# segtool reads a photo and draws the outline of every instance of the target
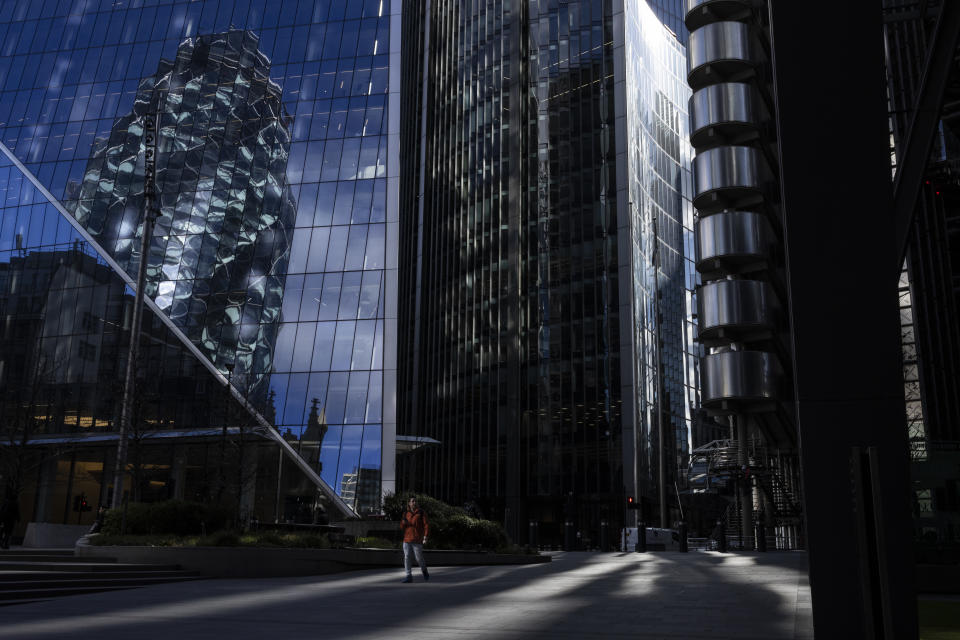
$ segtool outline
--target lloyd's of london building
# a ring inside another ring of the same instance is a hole
[[[455,503],[475,502],[486,516],[504,520],[516,540],[528,521],[539,522],[544,542],[567,519],[596,539],[599,522],[634,524],[623,508],[625,496],[636,496],[655,522],[658,503],[676,505],[698,409],[691,192],[685,48],[645,3],[621,0],[459,2],[210,0],[202,2],[16,3],[0,19],[0,427],[4,481],[19,490],[24,521],[89,522],[94,515],[72,510],[77,495],[105,505],[110,499],[137,270],[146,259],[145,306],[124,492],[132,500],[234,500],[241,513],[265,520],[312,520],[319,497],[336,518],[376,513],[382,493],[414,488]],[[157,116],[157,220],[145,259],[140,253],[144,200],[145,121]]]
[[[379,489],[393,491],[398,191],[399,77],[399,2],[380,0],[321,2],[252,0],[239,2],[13,2],[0,18],[0,363],[1,483],[20,493],[22,521],[90,522],[94,514],[73,510],[79,495],[94,507],[110,501],[137,269],[146,260],[146,300],[123,491],[132,500],[182,499],[232,502],[246,517],[309,520],[315,517],[318,494],[333,518],[380,511]],[[144,212],[145,122],[157,117],[157,219],[146,257],[139,252]]]

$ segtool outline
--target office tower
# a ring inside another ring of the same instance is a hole
[[[76,489],[82,478],[68,470],[89,459],[107,467],[115,447],[120,393],[125,359],[130,309],[142,230],[146,120],[152,114],[159,125],[156,165],[159,216],[148,254],[142,366],[137,391],[155,399],[135,402],[135,432],[149,432],[141,453],[150,458],[151,481],[177,497],[211,495],[202,478],[217,470],[216,437],[241,432],[252,453],[242,458],[263,480],[242,506],[262,519],[286,518],[286,504],[301,504],[319,490],[332,517],[353,516],[358,503],[341,500],[342,478],[360,468],[367,504],[373,477],[379,489],[393,489],[396,287],[399,95],[399,34],[400,3],[387,0],[312,2],[254,0],[236,3],[178,2],[142,7],[140,3],[12,2],[0,20],[0,143],[9,177],[0,242],[10,274],[49,262],[59,275],[82,254],[95,262],[110,292],[75,305],[78,317],[60,323],[52,349],[74,369],[76,357],[86,362],[83,375],[100,383],[92,393],[77,382],[57,387],[63,410],[45,412],[43,431],[28,453],[62,475],[56,481],[34,475],[21,489],[49,496]],[[9,415],[24,415],[30,367],[5,353],[0,382]],[[23,302],[0,311],[8,326],[50,325],[50,310]],[[9,283],[18,299],[44,297],[46,283],[19,277]],[[109,493],[108,478],[84,475],[87,495]],[[164,379],[158,366],[175,353],[181,369]],[[72,453],[53,448],[53,439],[69,442]],[[52,505],[36,519],[59,519]],[[277,472],[277,451],[288,459]],[[79,323],[78,335],[63,333]]]
[[[626,496],[639,498],[651,523],[662,501],[675,508],[677,469],[685,468],[690,414],[696,407],[696,354],[692,326],[692,224],[683,47],[644,3],[585,1],[575,2],[409,3],[404,6],[405,58],[404,108],[402,150],[399,413],[404,434],[440,441],[408,455],[398,481],[455,503],[477,502],[488,516],[504,520],[513,539],[526,542],[529,523],[537,523],[541,543],[558,544],[577,529],[595,545],[603,539],[602,522],[613,532],[627,520]]]

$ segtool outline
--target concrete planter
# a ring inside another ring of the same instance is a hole
[[[32,548],[69,548],[74,546],[80,538],[89,531],[91,525],[77,525],[31,522],[27,524],[22,546]]]
[[[113,558],[122,563],[179,565],[183,569],[195,571],[210,577],[281,577],[322,575],[360,569],[402,567],[402,556],[400,550],[364,549],[300,549],[257,547],[171,547],[91,546],[82,538],[76,547],[75,555],[79,557],[98,558]],[[532,564],[551,562],[551,556],[511,555],[463,551],[428,551],[426,555],[428,566]]]

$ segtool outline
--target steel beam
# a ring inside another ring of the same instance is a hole
[[[945,0],[941,3],[938,19],[928,48],[919,89],[902,150],[897,156],[897,167],[894,184],[894,210],[898,251],[896,264],[888,265],[890,276],[899,279],[909,240],[910,229],[914,218],[917,201],[941,116],[945,91],[954,66],[960,34],[960,2],[953,0]]]

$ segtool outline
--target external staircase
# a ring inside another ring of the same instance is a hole
[[[109,558],[98,558],[95,562],[87,558],[75,557],[72,549],[14,549],[0,551],[0,605],[5,605],[56,598],[63,596],[132,588],[157,584],[200,579],[200,575],[194,572],[185,571],[174,565],[123,564]]]
[[[718,546],[721,530],[725,536],[728,548],[754,548],[754,534],[743,540],[741,528],[741,510],[738,504],[737,483],[748,482],[756,488],[754,521],[764,518],[767,549],[788,549],[802,547],[803,510],[802,503],[792,488],[796,483],[791,481],[778,456],[772,455],[761,446],[751,441],[746,469],[739,461],[738,443],[734,440],[717,440],[691,452],[690,483],[692,490],[703,493],[713,493],[730,501],[707,542],[710,547]]]

